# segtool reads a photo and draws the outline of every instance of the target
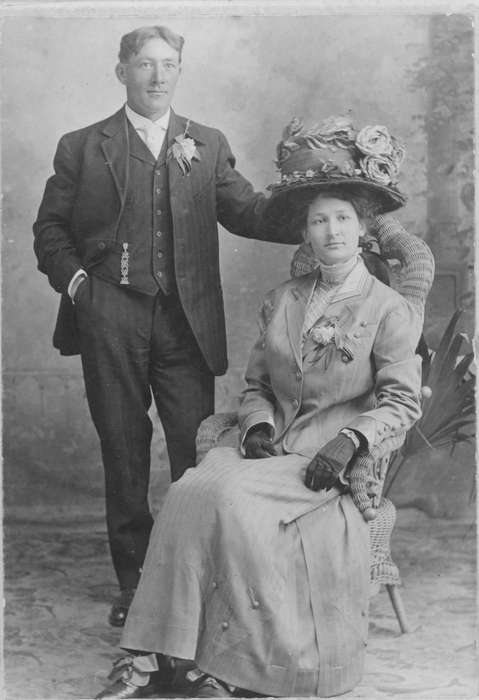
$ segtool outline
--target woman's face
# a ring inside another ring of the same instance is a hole
[[[310,243],[317,258],[322,262],[329,265],[347,261],[357,253],[359,238],[365,231],[365,227],[358,217],[353,205],[347,201],[324,195],[319,195],[310,205],[308,210],[305,239]]]

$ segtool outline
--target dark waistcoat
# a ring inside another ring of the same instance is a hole
[[[128,187],[116,241],[105,250],[99,261],[92,268],[91,272],[105,279],[148,295],[155,295],[160,288],[166,295],[176,290],[173,250],[173,232],[166,162],[167,142],[166,136],[157,161],[132,126],[128,123],[129,149],[128,169],[129,167]]]

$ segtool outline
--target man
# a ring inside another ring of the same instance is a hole
[[[195,436],[200,422],[214,411],[214,375],[223,375],[227,367],[224,315],[219,269],[217,220],[230,231],[241,236],[275,240],[260,221],[265,200],[234,168],[235,160],[223,134],[176,115],[170,106],[181,71],[182,37],[162,26],[140,28],[122,37],[116,75],[126,89],[127,103],[110,118],[61,137],[54,160],[55,174],[48,180],[34,229],[38,266],[62,297],[53,342],[63,355],[80,353],[90,411],[100,439],[105,473],[107,527],[112,558],[120,586],[120,597],[114,602],[109,618],[111,625],[122,626],[140,574],[152,523],[147,497],[150,465],[151,422],[147,414],[153,396],[164,428],[173,481],[195,463]]]

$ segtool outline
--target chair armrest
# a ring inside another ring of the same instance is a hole
[[[222,435],[227,431],[237,426],[237,412],[229,412],[227,413],[220,413],[209,416],[200,423],[196,438],[196,464],[200,462],[210,449],[216,446]]]
[[[375,511],[379,507],[386,474],[390,459],[389,454],[378,459],[375,459],[369,454],[358,457],[354,460],[348,474],[352,499],[356,506],[367,520],[371,519],[375,517]]]

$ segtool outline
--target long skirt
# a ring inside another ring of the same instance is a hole
[[[195,661],[199,669],[236,686],[269,696],[329,696],[343,693],[354,687],[361,678],[367,641],[369,578],[369,529],[349,496],[336,490],[313,492],[302,483],[309,459],[295,454],[257,460],[243,459],[235,448],[221,447],[211,450],[198,467],[187,470],[183,477],[171,486],[154,526],[140,582],[128,615],[121,642],[124,648],[165,654]]]

